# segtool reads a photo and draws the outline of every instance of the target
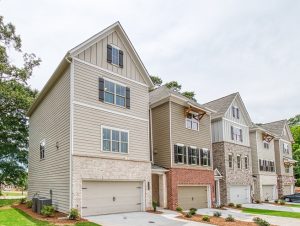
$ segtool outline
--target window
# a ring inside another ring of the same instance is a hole
[[[245,164],[245,169],[248,169],[249,159],[248,161],[248,156],[245,156],[245,160],[244,158]]]
[[[240,169],[241,169],[241,156],[239,155],[237,155],[237,168]]]
[[[189,160],[189,164],[194,165],[199,164],[199,150],[194,147],[189,147],[188,150]]]
[[[123,153],[128,153],[128,132],[124,131],[120,131],[116,129],[106,128],[103,127],[102,130],[102,150],[106,152]]]
[[[284,143],[283,144],[283,153],[289,153],[289,148],[288,144]]]
[[[267,141],[263,141],[263,145],[265,149],[269,149],[269,143]]]
[[[45,148],[46,142],[44,138],[40,143],[40,158],[41,160],[45,158]]]
[[[271,172],[275,172],[274,161],[270,161],[270,170]]]
[[[260,171],[263,171],[264,169],[263,164],[263,160],[259,159],[259,163]]]
[[[186,119],[186,128],[194,130],[199,130],[199,124],[198,115],[190,113],[188,113]]]
[[[115,104],[119,106],[125,107],[126,97],[126,87],[112,82],[110,81],[104,80],[104,101],[107,103]]]
[[[243,138],[242,129],[232,126],[231,127],[231,136],[232,140],[243,142]]]
[[[290,171],[288,166],[285,166],[285,173],[289,173]]]
[[[123,51],[118,48],[118,47],[111,45],[107,45],[107,62],[120,67],[121,68],[123,68]]]
[[[240,114],[239,109],[238,107],[232,106],[232,116],[235,118],[239,119],[240,118]]]
[[[210,151],[207,149],[200,149],[200,157],[201,165],[204,166],[210,166]]]
[[[174,145],[174,153],[175,163],[179,163],[183,164],[186,163],[186,154],[185,147],[183,145],[177,144],[178,145]]]
[[[112,47],[112,64],[119,65],[119,49],[118,49],[114,47]]]
[[[229,168],[233,168],[233,156],[231,152],[228,156],[228,160]]]

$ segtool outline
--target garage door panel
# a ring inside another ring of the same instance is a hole
[[[83,216],[104,214],[126,212],[141,211],[142,206],[141,202],[142,186],[142,182],[127,182],[123,181],[109,182],[101,181],[103,182],[95,181],[83,181],[82,200],[82,214]]]
[[[205,186],[179,186],[178,189],[178,206],[186,210],[192,208],[205,208],[208,206],[207,195],[207,187]]]
[[[274,197],[274,187],[276,186],[272,185],[262,185],[262,188],[263,200],[272,200],[276,199]]]
[[[237,204],[250,203],[250,186],[240,186],[236,185],[238,186],[230,186],[230,202],[233,203]]]
[[[291,185],[284,185],[283,188],[283,195],[288,195],[292,194],[291,188],[292,189]]]

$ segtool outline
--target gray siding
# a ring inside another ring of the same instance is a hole
[[[212,130],[212,141],[213,143],[218,142],[224,141],[223,140],[223,121],[221,120],[217,120],[219,121],[215,121],[211,122]]]
[[[69,68],[61,77],[50,91],[31,116],[29,122],[30,123],[29,132],[29,197],[32,197],[37,192],[40,196],[49,197],[49,192],[51,188],[53,192],[53,203],[59,211],[65,212],[69,211],[69,204],[70,160],[70,72]],[[40,151],[39,149],[40,141],[46,139],[45,160],[40,160]],[[58,141],[59,148],[57,150],[56,145]]]
[[[163,167],[170,168],[171,166],[171,162],[170,139],[170,131],[169,102],[167,102],[163,104],[152,109],[151,108],[152,116],[152,127],[153,145],[153,149],[154,163],[158,165]]]
[[[247,125],[237,124],[233,122],[226,120],[223,119],[223,123],[224,141],[227,142],[234,143],[240,145],[246,146],[248,147],[250,146],[249,135],[249,128]],[[244,142],[236,141],[231,139],[231,126],[242,129],[243,141]]]

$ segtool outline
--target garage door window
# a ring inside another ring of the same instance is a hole
[[[128,131],[126,131],[110,128],[106,127],[102,127],[102,151],[108,152],[121,153],[128,153],[128,142],[129,138]]]

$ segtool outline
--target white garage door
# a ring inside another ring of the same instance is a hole
[[[142,182],[110,182],[88,181],[84,181],[82,187],[82,216],[95,215],[114,213],[127,212],[142,211],[142,203],[141,199],[142,195]]]
[[[283,188],[283,195],[289,195],[293,193],[292,190],[292,185],[284,185]]]
[[[184,209],[185,210],[187,210],[191,208],[207,208],[208,206],[208,200],[207,196],[208,196],[207,190],[207,186],[178,186],[178,206]]]
[[[262,191],[263,197],[263,201],[268,200],[270,201],[275,199],[274,196],[274,191],[275,185],[262,185]]]
[[[250,186],[230,186],[230,202],[233,203],[237,204],[250,203]]]

